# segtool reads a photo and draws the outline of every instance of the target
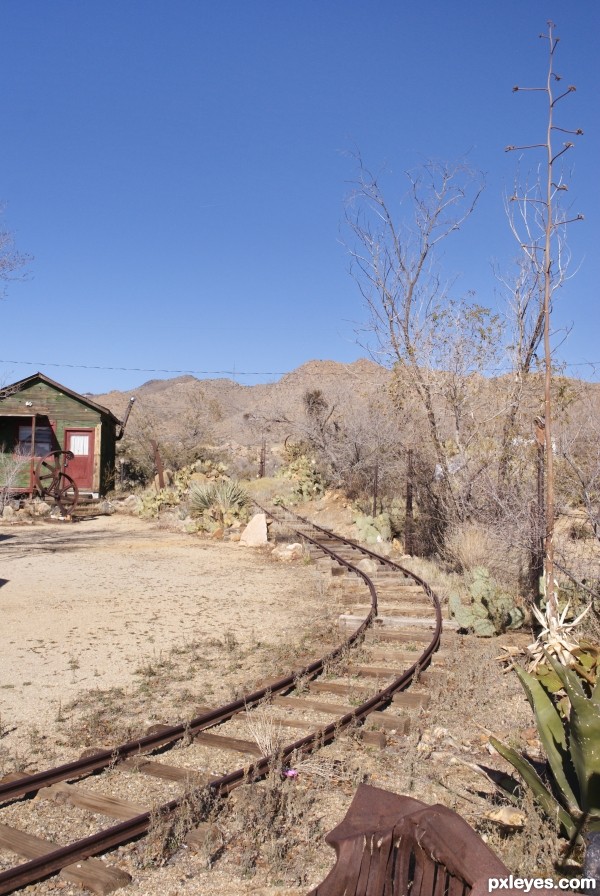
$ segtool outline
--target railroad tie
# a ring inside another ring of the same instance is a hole
[[[82,886],[99,896],[106,896],[131,882],[131,875],[115,866],[109,866],[99,859],[89,858],[64,867],[59,875],[62,879]],[[41,857],[58,849],[60,845],[0,823],[0,847],[26,859],[33,859]]]

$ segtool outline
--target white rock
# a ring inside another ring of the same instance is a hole
[[[304,550],[302,545],[298,543],[294,543],[275,547],[272,552],[272,556],[276,559],[286,562],[289,562],[293,560],[298,560],[302,558],[304,554]]]
[[[258,513],[253,517],[245,528],[240,538],[240,544],[253,547],[267,544],[267,525],[265,513]]]
[[[379,567],[378,563],[372,559],[365,557],[356,564],[358,569],[370,576],[374,574],[378,571]]]

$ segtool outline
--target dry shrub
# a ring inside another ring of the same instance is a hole
[[[446,533],[443,550],[444,559],[459,572],[468,573],[479,567],[485,567],[494,579],[504,584],[517,586],[519,582],[523,563],[520,549],[508,543],[506,533],[480,523],[460,523],[452,526]]]
[[[159,866],[164,864],[185,844],[187,836],[194,828],[204,825],[216,815],[219,806],[218,799],[210,788],[203,788],[188,791],[184,794],[177,809],[171,812],[164,813],[157,809],[152,811],[148,833],[138,846],[136,853],[137,861],[141,867]],[[208,861],[213,853],[220,847],[220,839],[216,825],[206,825],[207,829],[204,858]]]
[[[251,737],[260,748],[262,756],[271,756],[277,754],[285,742],[282,727],[277,721],[272,710],[266,704],[261,704],[253,710],[246,709],[246,725]]]
[[[271,882],[293,883],[299,885],[305,884],[311,867],[311,852],[321,841],[322,834],[319,821],[313,807],[320,794],[299,787],[296,780],[283,777],[277,768],[273,768],[264,782],[245,785],[239,788],[229,797],[221,820],[227,825],[229,858],[237,865],[244,876],[254,875],[260,866]]]

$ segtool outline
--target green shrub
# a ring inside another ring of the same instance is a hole
[[[381,513],[375,517],[363,514],[359,514],[355,519],[355,524],[358,535],[358,540],[365,544],[376,544],[382,542],[390,542],[392,538],[392,528],[389,513]]]
[[[192,482],[189,493],[189,501],[191,516],[196,517],[204,517],[224,526],[231,525],[235,520],[243,517],[251,503],[251,498],[239,483],[233,480],[224,480],[215,482],[201,483]]]

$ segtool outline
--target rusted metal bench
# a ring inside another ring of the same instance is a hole
[[[429,806],[420,801],[366,785],[360,785],[344,820],[325,837],[326,842],[336,850],[337,861],[330,873],[308,896],[426,896],[481,896],[488,891],[488,878],[509,878],[509,871],[472,828],[456,813],[440,805]],[[503,893],[514,892],[504,888]]]

